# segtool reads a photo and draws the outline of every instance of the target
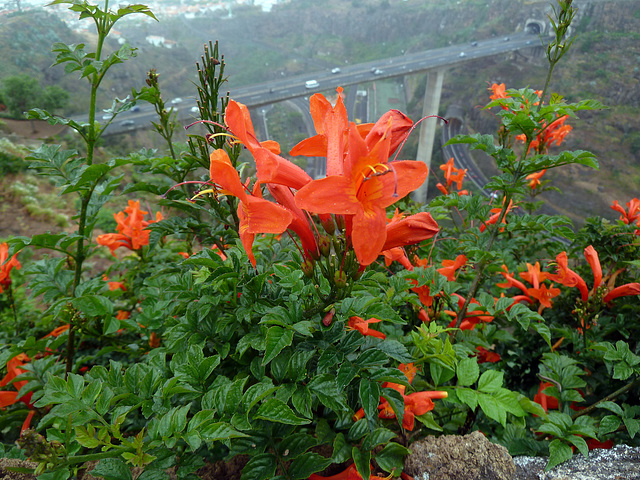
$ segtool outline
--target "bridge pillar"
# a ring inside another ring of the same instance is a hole
[[[439,69],[428,73],[427,82],[424,95],[423,108],[422,117],[438,114],[443,81],[446,69]],[[416,160],[425,162],[430,169],[431,167],[431,160],[435,137],[435,133],[438,120],[437,118],[430,118],[423,121],[420,126],[419,133],[419,139]],[[413,201],[426,203],[428,186],[428,180],[425,180],[422,186],[413,192]]]

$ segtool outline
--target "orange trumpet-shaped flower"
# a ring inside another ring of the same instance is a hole
[[[292,222],[293,217],[291,213],[284,208],[262,198],[259,183],[254,186],[253,194],[249,194],[240,180],[238,173],[232,164],[226,152],[220,149],[210,153],[210,173],[212,181],[221,186],[226,193],[237,197],[240,201],[237,212],[240,220],[239,233],[242,244],[254,268],[257,262],[251,250],[256,233],[273,233],[278,234],[284,232]]]
[[[433,218],[428,212],[422,212],[403,218],[395,218],[386,225],[386,239],[382,249],[384,251],[392,248],[417,244],[427,239],[434,237],[439,231],[439,226]]]
[[[296,193],[296,204],[301,208],[311,212],[329,214],[352,215],[352,241],[357,259],[361,265],[366,266],[373,262],[381,252],[386,240],[386,208],[420,186],[426,178],[428,170],[424,162],[414,161],[399,161],[388,164],[391,135],[384,136],[373,148],[369,149],[364,140],[352,128],[349,138],[349,150],[345,163],[344,176],[331,176],[310,182]]]
[[[276,154],[280,154],[280,147],[277,142],[270,140],[263,142],[259,142],[256,137],[254,128],[251,119],[249,109],[242,103],[230,100],[225,110],[225,122],[228,128],[239,140],[245,146],[253,153],[260,148],[264,148]]]
[[[402,424],[403,428],[410,431],[414,430],[415,424],[415,416],[422,415],[432,410],[435,406],[432,400],[437,399],[448,398],[448,393],[444,391],[425,391],[412,393],[408,395],[404,394],[405,388],[404,386],[391,383],[385,383],[382,387],[392,388],[400,392],[404,400],[404,414]],[[392,419],[396,417],[395,413],[386,399],[383,399],[378,407],[380,418]]]
[[[21,265],[17,259],[17,254],[14,254],[7,262],[8,256],[8,252],[9,248],[8,244],[5,242],[0,245],[0,293],[4,292],[3,291],[3,287],[6,288],[11,284],[10,272],[14,267],[17,270],[21,268]]]
[[[328,477],[319,475],[314,473],[309,478],[309,480],[363,480],[362,476],[358,472],[356,468],[355,464],[350,464],[346,469],[339,473]],[[390,475],[386,477],[382,477],[375,475],[371,475],[368,480],[391,480],[392,474]],[[405,478],[410,479],[411,477],[406,476]]]
[[[348,329],[352,330],[356,330],[360,332],[363,336],[372,336],[377,338],[386,339],[386,335],[369,327],[369,325],[373,323],[377,323],[383,321],[380,319],[372,318],[365,320],[358,316],[354,316],[349,318],[348,325]]]
[[[477,352],[476,356],[478,364],[485,363],[494,363],[500,361],[501,357],[498,353],[488,350],[482,346],[477,346],[476,348]]]
[[[446,183],[446,185],[439,183],[436,186],[442,193],[446,195],[450,193],[450,188],[455,182],[459,195],[468,195],[468,190],[461,190],[463,181],[467,171],[466,169],[459,169],[454,166],[454,160],[452,156],[446,163],[441,165],[440,168],[444,172]]]
[[[592,270],[594,278],[594,284],[591,292],[595,292],[601,285],[607,290],[602,300],[604,304],[607,303],[619,297],[624,296],[640,295],[640,283],[630,283],[614,288],[613,285],[606,285],[602,283],[602,271],[597,251],[591,245],[584,249],[584,255]],[[556,257],[557,267],[558,271],[556,275],[548,274],[549,278],[568,287],[578,287],[581,294],[581,299],[585,302],[589,300],[591,294],[584,280],[576,273],[568,268],[568,262],[566,252],[562,252]]]
[[[448,281],[455,281],[455,272],[467,263],[467,257],[462,254],[457,256],[455,260],[442,260],[443,267],[437,270],[439,273],[446,277]]]
[[[17,391],[0,391],[0,408],[4,408],[19,401],[23,402],[31,409],[33,407],[31,403],[32,391],[18,398],[19,390],[28,383],[27,379],[22,381],[14,381],[13,386]],[[21,367],[30,361],[26,354],[22,353],[10,359],[7,363],[7,373],[4,378],[0,381],[0,387],[4,387],[14,380],[18,376],[28,371]],[[30,411],[21,428],[21,432],[29,428],[31,420],[35,412],[34,409]]]
[[[559,403],[557,398],[546,395],[544,391],[547,387],[551,387],[554,385],[552,383],[546,382],[541,381],[538,391],[534,397],[534,402],[540,404],[546,413],[549,409],[556,410],[559,408]]]
[[[480,231],[483,232],[485,231],[487,225],[492,225],[498,222],[502,208],[503,207],[499,207],[489,210],[493,215],[485,222],[480,226]],[[513,206],[513,200],[510,200],[507,210],[502,220],[502,224],[506,224],[506,217],[512,208]],[[503,205],[505,200],[503,199]]]
[[[149,224],[162,220],[162,214],[157,211],[155,220],[144,220],[144,216],[148,214],[148,212],[141,210],[139,201],[129,200],[128,205],[124,210],[113,215],[117,223],[116,229],[118,233],[103,234],[96,238],[96,242],[100,245],[107,246],[115,257],[115,250],[121,247],[125,247],[131,250],[138,250],[149,243],[149,236],[150,232],[147,228]]]
[[[301,155],[327,157],[327,176],[343,174],[344,155],[348,138],[348,131],[349,125],[346,108],[340,94],[334,107],[322,94],[314,94],[310,99],[310,111],[317,134],[299,143],[291,149],[290,154],[294,156]],[[342,93],[342,88],[338,88],[338,93]]]
[[[546,169],[544,169],[540,171],[526,176],[526,180],[529,180],[529,188],[533,190],[537,188],[541,183],[540,178],[546,173]]]
[[[625,210],[616,200],[611,206],[611,208],[621,213],[620,219],[626,224],[632,224],[636,222],[636,221],[640,222],[640,200],[637,198],[635,198],[626,203],[627,209]]]

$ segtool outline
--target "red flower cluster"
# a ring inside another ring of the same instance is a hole
[[[640,200],[637,198],[635,198],[630,201],[626,203],[627,208],[626,210],[615,200],[611,208],[621,213],[621,215],[619,219],[625,223],[625,224],[630,225],[635,223],[639,228],[635,231],[635,235],[640,235]]]
[[[162,214],[157,211],[155,220],[144,220],[144,216],[148,214],[148,212],[141,210],[139,201],[129,200],[128,205],[124,210],[113,215],[117,223],[117,233],[104,234],[97,237],[96,242],[100,245],[107,246],[115,257],[115,250],[121,247],[125,247],[131,250],[138,250],[149,243],[149,231],[145,228],[152,223],[162,220]]]
[[[17,259],[17,254],[13,255],[10,260],[8,257],[8,245],[5,241],[5,243],[0,244],[0,293],[2,293],[4,289],[8,288],[11,283],[10,272],[13,268],[20,269],[21,265]]]
[[[459,169],[454,166],[454,160],[452,156],[448,161],[448,162],[440,166],[440,169],[444,171],[445,175],[446,186],[439,182],[436,186],[444,195],[450,194],[452,185],[455,184],[459,195],[467,195],[469,194],[468,190],[462,190],[462,184],[468,169]]]
[[[426,178],[428,169],[422,161],[391,161],[391,157],[411,131],[414,123],[399,111],[390,110],[374,124],[356,124],[348,121],[346,109],[340,94],[334,107],[321,93],[310,97],[310,108],[317,134],[301,142],[291,150],[290,155],[322,156],[327,158],[327,177],[313,181],[302,169],[279,155],[280,149],[276,142],[259,142],[256,138],[247,107],[232,100],[226,108],[225,121],[230,133],[247,147],[256,162],[257,180],[253,187],[242,181],[224,149],[211,153],[210,173],[212,182],[221,187],[223,194],[236,196],[240,201],[238,209],[241,241],[253,265],[255,261],[251,246],[257,233],[279,234],[289,230],[296,233],[300,240],[305,256],[317,258],[320,253],[317,230],[309,213],[315,213],[327,231],[334,231],[335,224],[342,226],[361,266],[368,266],[385,250],[430,238],[438,232],[437,225],[428,213],[419,214],[387,225],[386,208],[419,187]],[[277,204],[262,198],[262,184],[266,185]]]

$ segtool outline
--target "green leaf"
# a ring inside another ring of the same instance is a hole
[[[362,478],[370,478],[371,474],[371,451],[363,451],[356,447],[352,447],[352,457],[354,461],[356,468],[358,472]]]
[[[568,460],[572,457],[573,453],[571,447],[557,438],[550,443],[549,448],[549,460],[545,468],[545,471],[549,471],[554,467]]]
[[[76,426],[75,429],[76,441],[84,447],[92,449],[97,447],[100,445],[100,441],[95,437],[95,429],[91,424],[87,427],[81,426]]]
[[[476,409],[478,402],[478,397],[477,393],[473,390],[468,388],[460,388],[455,391],[456,395],[460,401],[464,403],[472,409]]]
[[[284,328],[277,326],[270,326],[267,332],[266,341],[266,348],[264,358],[261,365],[266,365],[286,347],[292,344],[293,336],[293,330],[285,330]]]
[[[618,415],[623,416],[623,411],[621,407],[617,404],[615,402],[609,401],[605,401],[598,403],[598,408],[601,408],[606,409]]]
[[[351,447],[347,442],[345,438],[343,433],[338,433],[335,438],[333,442],[333,451],[332,458],[333,462],[338,464],[346,461],[351,458]]]
[[[387,472],[399,472],[403,470],[405,457],[411,453],[409,449],[395,442],[388,443],[375,457],[375,460],[382,469]]]
[[[71,473],[68,468],[62,468],[51,472],[43,473],[37,476],[37,480],[66,480],[71,477]],[[6,467],[7,470],[11,470],[11,468]]]
[[[254,418],[280,423],[292,425],[304,425],[310,423],[309,419],[298,417],[288,405],[277,399],[273,398],[268,400],[260,406]]]
[[[274,477],[277,465],[277,460],[274,454],[267,453],[261,453],[251,458],[242,471],[241,480],[264,480],[271,479]]]
[[[506,425],[506,412],[504,408],[502,408],[498,401],[493,397],[483,393],[478,393],[478,402],[480,407],[485,415],[490,418],[499,422],[504,428]]]
[[[73,306],[89,317],[95,317],[107,315],[111,315],[113,312],[113,301],[107,297],[101,295],[91,294],[89,295],[84,295],[78,298],[74,298],[71,302]]]
[[[617,416],[613,415],[606,415],[601,419],[598,431],[599,436],[605,435],[612,432],[616,431],[619,427],[621,423],[621,419]]]
[[[335,376],[327,373],[314,377],[307,386],[312,393],[316,395],[322,404],[337,412],[349,410],[344,393],[338,393]]]
[[[336,381],[338,391],[343,391],[356,376],[360,369],[348,362],[343,362],[338,369]]]
[[[571,435],[567,437],[566,436],[566,440],[573,444],[584,457],[588,457],[589,448],[586,442],[582,437],[575,435]]]
[[[215,423],[211,423],[205,426],[200,427],[196,430],[200,435],[203,440],[212,442],[215,441],[227,440],[233,438],[248,437],[246,434],[239,432],[230,425],[222,422]]]
[[[392,439],[398,435],[396,433],[386,428],[380,427],[374,430],[371,434],[367,435],[363,443],[362,447],[366,450],[373,450],[376,446],[389,443],[388,442]]]
[[[99,476],[105,478],[105,480],[132,480],[132,476],[131,469],[121,460],[117,458],[107,458],[101,460],[91,472],[92,476]]]
[[[307,452],[292,461],[288,469],[288,474],[292,480],[300,480],[307,479],[312,474],[323,470],[333,463],[332,458],[326,458],[316,453],[311,452]]]
[[[401,363],[411,363],[414,359],[410,354],[406,347],[401,343],[396,340],[389,339],[385,339],[377,344],[376,348],[395,360]]]
[[[295,433],[283,439],[277,447],[278,453],[288,460],[296,458],[307,451],[310,448],[315,447],[318,443],[317,438],[305,433]]]
[[[376,382],[372,382],[365,378],[361,378],[359,389],[359,396],[360,402],[364,410],[366,417],[369,421],[376,421],[380,394],[380,385]]]
[[[640,430],[640,421],[637,420],[632,418],[624,417],[623,416],[623,421],[627,429],[629,436],[633,439],[638,431]]]
[[[478,380],[479,374],[479,368],[476,357],[471,357],[462,359],[458,364],[457,368],[458,384],[461,386],[469,386],[473,384]]]
[[[485,393],[495,393],[502,387],[504,374],[505,373],[492,370],[488,370],[483,373],[480,377],[478,384],[478,390]]]

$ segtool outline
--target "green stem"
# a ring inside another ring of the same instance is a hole
[[[12,283],[10,282],[9,282],[7,290],[7,292],[12,310],[14,318],[15,333],[17,337],[18,336],[19,336],[20,331],[19,330],[19,323],[16,309],[15,302],[13,295]]]
[[[640,384],[640,377],[637,377],[635,380],[622,387],[614,392],[582,410],[573,414],[571,418],[574,420],[579,417],[590,413],[598,407],[598,405],[604,402],[612,400],[631,389]]]
[[[95,453],[91,454],[79,455],[71,457],[66,461],[68,465],[94,461],[106,458],[112,458],[120,456],[122,453],[131,452],[135,452],[135,449],[128,447],[123,447],[121,448],[113,449],[106,452]]]

